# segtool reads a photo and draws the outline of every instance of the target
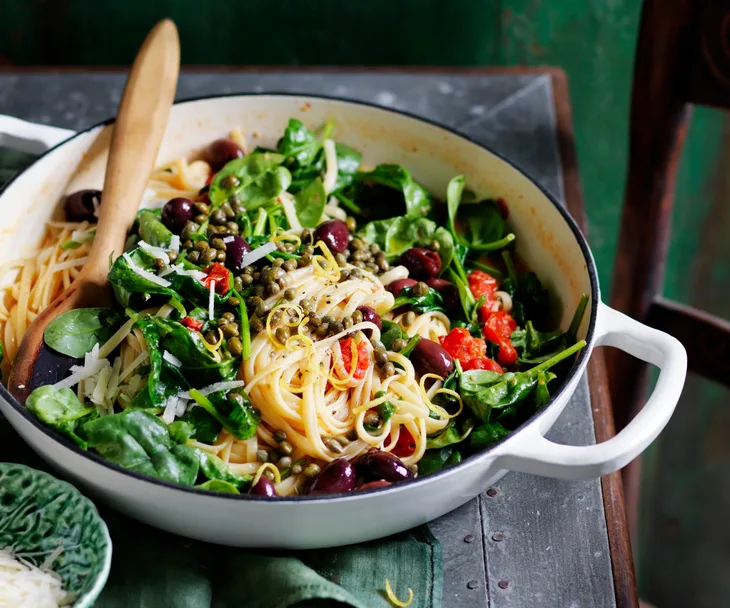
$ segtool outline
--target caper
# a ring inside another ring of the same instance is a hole
[[[296,269],[297,267],[297,260],[293,259],[289,259],[284,262],[284,263],[283,267],[285,271],[290,272]]]
[[[154,265],[157,270],[161,270],[165,268],[167,265],[165,261],[159,258],[155,258],[154,263]]]
[[[373,427],[378,427],[380,423],[380,419],[377,413],[373,412],[369,412],[364,416],[363,423],[366,425]]]
[[[276,284],[280,287],[278,288],[283,289],[285,288],[287,283],[285,278],[282,277],[275,280]]]
[[[281,309],[277,309],[271,316],[272,322],[274,324],[278,324],[281,320],[283,312]]]
[[[257,271],[255,271],[250,275],[253,277],[254,281],[257,281],[261,279],[261,273]]]
[[[405,348],[407,344],[407,341],[401,338],[397,338],[397,339],[393,341],[392,347],[392,351],[399,352]]]
[[[234,194],[228,198],[228,202],[235,213],[237,214],[245,212],[247,210],[243,206],[238,196]]]
[[[394,364],[390,361],[389,361],[384,365],[381,367],[383,374],[387,377],[389,377],[395,374],[395,368]]]
[[[278,268],[282,266],[284,262],[285,261],[281,258],[277,258],[273,261],[272,266],[274,268]]]
[[[345,266],[347,262],[347,258],[341,253],[337,253],[335,256],[335,260],[340,268]]]
[[[213,262],[216,258],[218,254],[218,251],[212,248],[209,248],[202,252],[201,257],[202,261],[206,262]]]
[[[252,275],[253,277],[253,273],[255,272],[255,267],[250,265],[244,268],[243,271],[246,274]]]
[[[220,337],[217,331],[216,332],[212,331],[208,331],[204,336],[206,341],[210,344],[217,344],[220,338]]]
[[[256,457],[259,462],[264,463],[268,461],[269,457],[269,453],[267,450],[263,449],[259,449],[256,453]]]
[[[440,245],[439,241],[435,240],[434,240],[430,243],[429,248],[434,251],[439,251],[440,249]]]
[[[321,318],[319,314],[315,312],[311,312],[309,313],[308,314],[309,324],[313,327],[317,327],[322,323]]]
[[[284,343],[289,339],[290,335],[289,328],[287,327],[280,327],[276,329],[275,334],[276,338],[279,342]]]
[[[359,310],[355,310],[352,314],[352,319],[354,324],[358,324],[362,322],[363,322],[363,313]]]
[[[207,215],[209,212],[209,207],[206,203],[202,202],[199,201],[199,202],[192,203],[195,210],[196,210],[198,214],[203,214]]]
[[[207,241],[203,240],[198,240],[200,241],[196,241],[194,245],[194,249],[200,252],[202,252],[208,249],[209,248],[209,244]]]
[[[234,356],[241,356],[243,348],[242,341],[237,337],[230,337],[227,344],[229,352]]]
[[[188,239],[183,242],[183,248],[187,249],[191,249],[193,247],[193,243],[192,241]]]
[[[195,250],[187,254],[187,260],[196,265],[199,261],[200,253]]]
[[[302,243],[306,243],[307,241],[311,241],[312,236],[312,232],[307,228],[305,228],[301,231],[300,236],[300,238]]]
[[[374,350],[374,358],[377,363],[381,365],[385,364],[388,360],[387,351],[383,348],[378,348]]]
[[[350,272],[348,269],[344,269],[340,271],[340,282],[343,282],[349,280],[350,276]]]
[[[228,232],[235,235],[238,235],[240,230],[238,225],[235,221],[230,221],[226,223],[226,227]]]
[[[208,224],[207,228],[206,229],[206,235],[207,237],[211,237],[214,233],[220,232],[220,231],[216,226],[212,224]]]
[[[227,189],[231,189],[236,187],[240,185],[240,181],[234,174],[230,174],[221,179],[221,184],[222,188]]]
[[[232,323],[222,325],[221,330],[225,338],[231,338],[239,336],[239,331],[236,323]]]
[[[404,324],[408,326],[412,325],[415,321],[416,320],[416,316],[415,312],[411,311],[410,311],[405,314],[404,319]]]
[[[384,258],[376,262],[377,265],[380,271],[383,272],[387,271],[389,269],[389,265],[388,261]]]
[[[222,238],[218,237],[215,237],[210,241],[210,245],[216,249],[219,250],[224,251],[226,250],[226,246]]]
[[[287,436],[286,432],[280,429],[274,432],[273,437],[275,442],[280,443],[286,441],[287,437]]]
[[[216,255],[216,256],[215,260],[220,263],[224,263],[226,259],[226,252],[224,251],[218,251]]]
[[[224,224],[228,221],[226,215],[221,209],[217,209],[211,213],[210,218],[211,222],[217,224]]]
[[[374,338],[370,340],[370,342],[374,350],[382,349],[385,350],[384,344],[379,340],[378,340]]]
[[[236,278],[240,278],[240,280],[242,287],[246,287],[250,286],[253,282],[253,278],[251,275],[245,274]]]
[[[272,296],[277,294],[280,290],[278,285],[276,283],[272,282],[268,284],[267,283],[266,290],[267,294]]]
[[[199,214],[194,217],[194,221],[198,223],[198,224],[202,224],[207,221],[208,217],[207,215],[203,214]]]
[[[312,478],[317,476],[321,472],[321,468],[315,463],[311,463],[304,468],[303,474],[307,477]]]
[[[231,296],[226,301],[226,305],[227,305],[233,308],[238,308],[240,304],[240,300],[238,298]]]
[[[235,321],[236,319],[235,315],[231,312],[227,311],[228,312],[224,312],[221,316],[221,320],[225,320],[226,323],[231,323]]]
[[[299,259],[297,263],[299,267],[305,267],[311,264],[312,258],[312,254],[308,254],[304,253]]]
[[[329,332],[329,324],[325,323],[321,323],[317,328],[315,333],[317,337],[322,338],[326,336]]]
[[[272,470],[268,469],[266,469],[263,474],[265,476],[271,481],[273,482],[275,480],[275,476]]]
[[[291,301],[292,301],[296,298],[296,294],[297,295],[295,290],[291,288],[289,288],[285,290],[284,295],[285,299]]]
[[[418,282],[412,287],[412,292],[414,296],[423,296],[427,294],[429,289],[428,285],[423,282]]]
[[[238,292],[242,291],[244,286],[242,280],[243,279],[239,276],[235,276],[237,277],[234,277],[234,289]]]
[[[413,477],[417,476],[418,472],[418,465],[414,463],[415,464],[408,465],[408,467],[407,467],[411,473]]]
[[[366,247],[366,245],[364,241],[359,238],[354,238],[351,243],[351,245],[352,249],[356,250],[360,250]]]
[[[259,333],[264,330],[264,325],[262,321],[257,317],[252,317],[249,324],[251,330],[255,333]]]
[[[218,321],[218,326],[221,327],[231,322],[227,319],[223,317],[221,317]]]
[[[343,322],[338,320],[339,321],[335,321],[332,325],[332,333],[334,334],[338,334],[344,331],[344,326]]]
[[[279,447],[279,451],[288,456],[292,454],[294,449],[292,445],[292,444],[285,440],[281,440]]]
[[[324,315],[322,318],[322,322],[326,324],[330,324],[334,322],[334,319],[329,315]]]
[[[168,253],[168,257],[171,263],[177,262],[176,261],[177,259],[179,254],[175,251],[169,251]]]
[[[303,466],[299,463],[295,463],[291,468],[291,473],[295,475],[297,475],[301,474],[303,470]]]
[[[347,227],[349,232],[352,233],[356,230],[357,226],[357,223],[354,217],[348,216],[346,219],[345,223]]]
[[[350,270],[350,277],[354,279],[361,279],[362,277],[362,273],[360,269],[359,268],[355,268]]]
[[[353,323],[353,321],[351,317],[347,316],[342,319],[342,322],[344,329],[348,329],[352,327]]]
[[[220,208],[228,219],[234,218],[235,214],[235,213],[232,208],[231,204],[229,202],[225,202]]]
[[[291,467],[292,463],[292,459],[288,456],[283,456],[285,457],[280,458],[277,464],[277,468],[279,468],[279,470],[283,470],[288,468]]]
[[[342,453],[343,449],[342,445],[335,439],[331,438],[325,442],[325,446],[331,451],[338,454]]]
[[[253,287],[253,291],[254,295],[261,296],[265,295],[265,289],[263,285],[257,285]],[[254,275],[254,280],[256,280],[256,278]]]
[[[181,239],[185,241],[186,240],[190,239],[191,236],[198,231],[200,227],[196,222],[188,221],[185,225],[181,233]]]

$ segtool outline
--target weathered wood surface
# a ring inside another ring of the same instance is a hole
[[[460,607],[489,606],[611,607],[616,605],[601,481],[567,482],[510,473],[487,493],[431,525],[443,546],[445,561],[444,606]],[[318,92],[369,101],[412,112],[449,125],[506,155],[564,203],[565,196],[551,74],[472,75],[462,74],[334,74],[322,73],[214,74],[189,72],[180,77],[179,98],[237,91],[279,91]],[[0,75],[0,112],[77,130],[109,116],[118,100],[124,78],[117,73]],[[585,378],[568,407],[549,435],[554,441],[584,445],[595,441],[590,398]]]

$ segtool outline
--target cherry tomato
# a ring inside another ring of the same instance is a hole
[[[189,317],[186,317],[181,320],[181,324],[182,324],[188,328],[195,331],[199,331],[203,328],[204,322],[200,320]]]
[[[396,444],[390,453],[400,458],[410,456],[415,452],[416,444],[414,439],[406,427],[402,426]]]
[[[212,281],[215,281],[215,292],[221,295],[227,293],[230,288],[230,274],[227,268],[222,264],[217,262],[204,269],[206,276],[202,281],[206,288],[210,290],[210,285]]]
[[[360,341],[357,345],[357,360],[355,370],[352,377],[357,380],[362,380],[365,376],[365,374],[370,365],[370,358],[365,341]],[[348,375],[352,369],[352,344],[355,340],[351,337],[347,337],[339,341],[345,371]]]
[[[211,171],[210,175],[209,176],[206,181],[206,185],[210,185],[217,174],[217,172]]]
[[[470,289],[474,297],[478,299],[482,296],[486,296],[485,304],[491,304],[494,300],[493,295],[498,286],[497,280],[489,274],[481,270],[474,270],[469,274],[468,279]]]
[[[440,337],[439,341],[442,347],[454,358],[459,360],[463,367],[466,362],[477,357],[483,357],[486,352],[486,343],[480,338],[473,337],[468,330],[464,328],[456,327],[450,331],[448,335]]]
[[[505,372],[500,365],[495,361],[487,357],[475,357],[462,364],[463,371],[476,370],[487,370],[496,372],[501,374]]]
[[[516,329],[516,322],[507,312],[501,311],[491,312],[484,325],[483,332],[486,339],[499,345],[498,362],[502,365],[511,365],[517,360],[517,353],[512,343],[511,336],[512,332]]]

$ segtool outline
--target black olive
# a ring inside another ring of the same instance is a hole
[[[343,253],[347,248],[349,240],[349,232],[345,223],[339,220],[330,220],[319,225],[316,229],[314,235],[314,239],[315,243],[321,240],[333,253]]]
[[[223,138],[212,142],[205,151],[205,159],[211,167],[214,172],[220,171],[228,162],[237,158],[242,158],[244,154],[243,150],[236,143],[229,139]]]
[[[64,204],[67,220],[73,222],[80,222],[85,221],[92,222],[96,222],[97,218],[94,214],[95,210],[101,203],[102,192],[98,190],[89,189],[77,191],[68,196]]]
[[[178,234],[182,231],[186,223],[192,220],[195,214],[193,203],[189,198],[179,197],[170,200],[162,207],[161,217],[162,223],[172,232]]]

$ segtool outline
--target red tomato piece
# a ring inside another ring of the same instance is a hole
[[[474,297],[478,299],[483,296],[486,296],[485,304],[491,304],[494,300],[493,295],[498,286],[497,280],[489,274],[481,270],[474,270],[469,274],[468,279],[470,289]]]
[[[217,172],[214,172],[212,170],[209,176],[206,181],[206,185],[210,185],[217,174]]]
[[[230,288],[230,274],[227,268],[222,264],[217,262],[204,269],[206,276],[202,281],[206,288],[210,289],[211,282],[215,280],[215,292],[223,296]]]
[[[365,376],[365,374],[370,365],[370,359],[367,347],[365,341],[360,341],[357,345],[357,361],[355,366],[355,370],[352,377],[357,380],[362,380]],[[345,371],[348,375],[352,369],[352,344],[355,340],[351,337],[347,337],[339,341]]]
[[[500,365],[495,361],[487,357],[476,357],[461,364],[464,371],[475,370],[487,370],[496,372],[501,374],[505,372]]]
[[[181,320],[181,324],[182,324],[188,328],[195,331],[199,331],[203,328],[204,322],[200,320],[189,317],[186,317]]]
[[[481,339],[472,336],[468,330],[464,328],[457,327],[452,329],[448,335],[440,337],[439,341],[442,347],[454,358],[459,360],[462,366],[468,361],[475,358],[484,356],[486,352],[486,343]]]
[[[395,446],[391,451],[392,454],[400,458],[410,456],[415,452],[416,444],[414,439],[406,427],[402,426]]]
[[[513,364],[517,358],[517,353],[512,343],[511,335],[517,326],[515,320],[506,312],[500,311],[490,313],[483,327],[483,332],[486,339],[499,345],[498,362],[503,366]]]

